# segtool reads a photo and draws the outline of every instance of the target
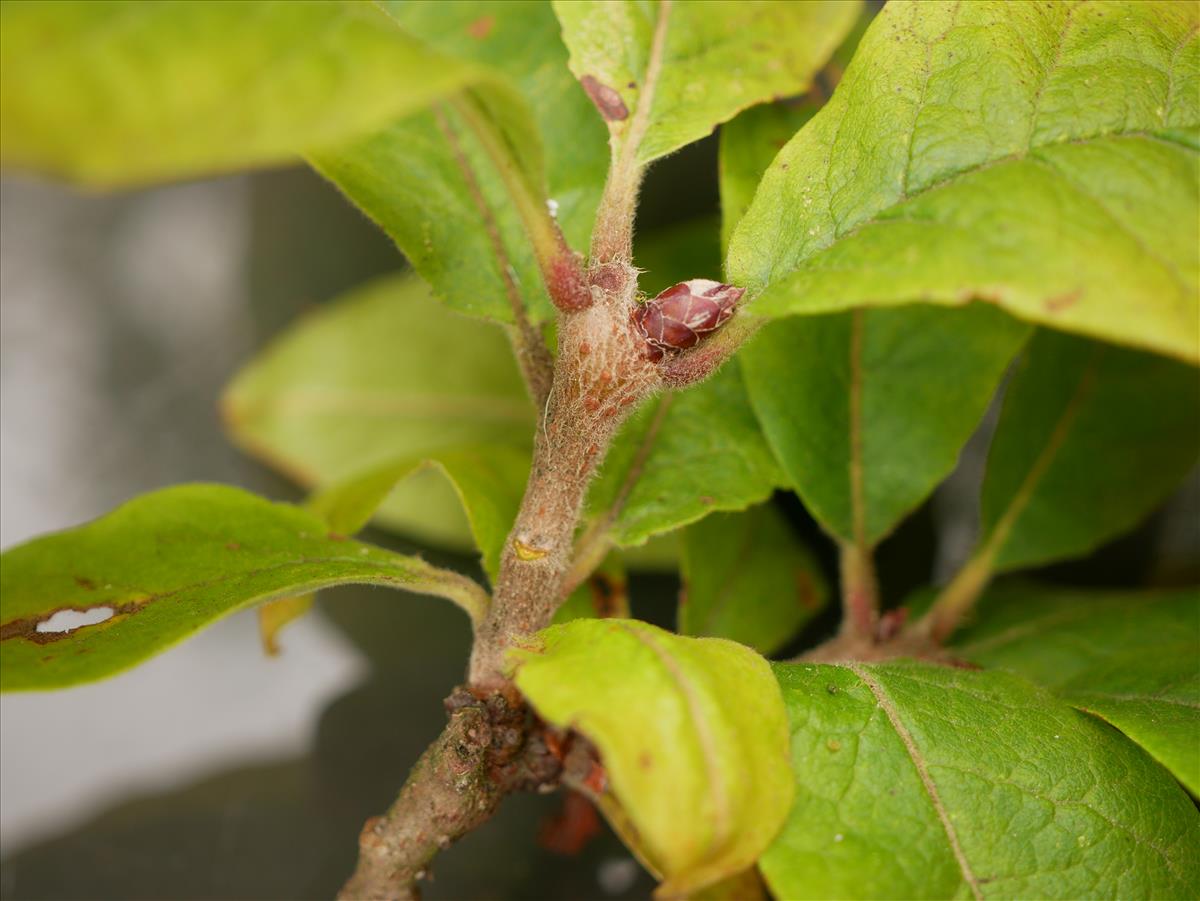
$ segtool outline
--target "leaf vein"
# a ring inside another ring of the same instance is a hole
[[[955,829],[924,759],[911,734],[900,718],[894,703],[879,683],[859,664],[852,663],[844,665],[856,675],[872,694],[899,738],[916,770],[924,788],[941,823],[950,847],[964,880],[977,900],[983,897],[979,882],[963,852]]]

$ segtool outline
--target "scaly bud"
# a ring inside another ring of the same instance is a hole
[[[676,351],[693,347],[729,320],[746,289],[705,279],[691,279],[668,288],[654,298],[638,306],[633,313],[634,322],[658,357],[665,351]]]

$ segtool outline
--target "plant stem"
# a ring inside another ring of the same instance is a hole
[[[515,790],[555,785],[561,768],[541,742],[531,739],[530,718],[524,707],[510,705],[497,696],[483,701],[461,687],[446,701],[450,720],[440,736],[429,746],[413,768],[396,801],[383,816],[367,821],[360,836],[360,853],[356,870],[338,895],[346,901],[365,899],[414,899],[419,897],[417,882],[426,876],[434,855],[490,818],[505,795]]]
[[[872,552],[858,543],[846,542],[841,545],[840,559],[843,613],[842,634],[869,640],[874,640],[878,616],[878,589]]]
[[[969,612],[990,580],[992,573],[992,556],[985,552],[972,557],[943,589],[932,607],[914,627],[917,632],[927,635],[940,644],[952,634]]]
[[[932,607],[912,629],[939,642],[944,641],[962,623],[991,579],[997,556],[1005,545],[1018,520],[1032,499],[1041,480],[1051,468],[1079,413],[1095,386],[1099,364],[1105,352],[1104,346],[1096,345],[1073,393],[1063,409],[1048,439],[982,545],[943,590]]]
[[[563,598],[562,587],[588,485],[619,426],[640,401],[659,385],[657,369],[640,352],[642,345],[629,318],[635,284],[633,269],[624,268],[621,284],[592,307],[560,318],[560,348],[552,390],[542,425],[536,437],[531,473],[518,516],[504,548],[492,606],[476,635],[470,670],[470,684],[480,690],[500,690],[506,683],[504,654],[516,641],[547,626]]]
[[[609,122],[612,160],[593,234],[591,257],[593,265],[632,259],[632,238],[637,198],[645,166],[639,159],[640,145],[648,127],[663,60],[667,33],[673,0],[661,0],[646,69],[634,113],[628,124]]]

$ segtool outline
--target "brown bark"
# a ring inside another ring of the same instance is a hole
[[[561,765],[531,728],[531,714],[522,706],[512,704],[500,694],[481,699],[465,688],[459,688],[446,701],[450,721],[438,739],[428,747],[411,772],[398,797],[385,814],[367,821],[360,835],[358,868],[339,894],[340,899],[418,899],[418,882],[427,876],[433,856],[490,818],[504,796],[512,791],[556,785]]]

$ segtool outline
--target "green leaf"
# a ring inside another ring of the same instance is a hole
[[[801,93],[854,24],[860,5],[856,2],[773,3],[769,2],[590,2],[554,2],[570,55],[570,68],[594,95],[602,94],[616,155],[631,140],[638,163],[647,163],[701,138],[744,108],[777,97]],[[644,135],[634,129],[639,120],[644,121]]]
[[[924,306],[799,318],[770,325],[739,354],[752,404],[774,452],[810,511],[834,536],[866,546],[875,544],[926,497],[955,465],[960,450],[980,421],[1009,362],[1029,331],[1026,326],[985,305],[975,305],[957,311]]]
[[[1010,384],[989,454],[982,494],[981,554],[999,571],[1083,554],[1136,524],[1158,504],[1192,467],[1200,450],[1200,376],[1195,368],[1145,353],[1130,351],[1042,330],[1033,339]]]
[[[787,759],[787,727],[777,685],[764,658],[731,641],[679,637],[642,622],[630,620],[579,620],[539,632],[538,645],[513,653],[516,685],[546,721],[582,732],[599,750],[611,789],[633,833],[624,836],[664,880],[663,894],[684,894],[750,867],[773,837],[785,817],[792,794]],[[608,793],[601,799],[606,813],[614,813]]]
[[[828,602],[828,586],[816,561],[775,507],[768,503],[738,514],[714,514],[684,530],[684,551],[682,561],[683,590],[678,615],[680,633],[719,637],[741,642],[766,655],[776,651]]]
[[[606,131],[592,105],[567,66],[567,54],[560,35],[559,24],[549,4],[522,0],[458,0],[452,3],[434,2],[384,2],[384,7],[405,30],[437,50],[489,68],[508,77],[531,110],[544,145],[546,178],[550,196],[557,205],[557,219],[570,245],[586,249],[609,162]]]
[[[253,604],[346,583],[374,584],[447,597],[477,620],[486,609],[487,596],[475,582],[416,559],[329,534],[322,520],[296,507],[272,503],[240,490],[218,485],[190,485],[161,490],[132,501],[92,523],[29,542],[3,553],[3,588],[0,594],[0,679],[5,690],[49,689],[94,680],[123,670],[180,641],[216,619]],[[94,624],[58,631],[64,610],[95,614]]]
[[[475,544],[482,553],[485,572],[494,579],[498,571],[503,544],[517,515],[530,465],[530,454],[526,448],[501,445],[446,448],[428,457],[409,457],[374,468],[357,477],[322,489],[310,502],[309,507],[324,517],[334,531],[353,535],[367,524],[399,483],[424,467],[435,467],[449,480],[458,494],[469,521]]]
[[[541,152],[533,119],[519,96],[503,84],[489,84],[462,93],[427,110],[399,120],[361,140],[309,155],[312,166],[334,183],[395,241],[416,270],[431,284],[440,300],[461,311],[507,322],[516,321],[516,310],[525,310],[535,322],[548,318],[553,310],[535,254],[535,237],[527,231],[521,208],[545,205]]]
[[[654,400],[631,418],[619,433],[590,492],[587,506],[592,519],[606,523],[609,536],[619,546],[640,545],[652,536],[691,523],[714,511],[743,509],[767,498],[783,478],[750,408],[737,364],[729,363],[714,377],[698,386]]]
[[[1197,7],[1193,4],[1112,2],[1087,4],[933,3],[889,3],[872,23],[832,101],[776,157],[729,246],[729,278],[760,295],[750,308],[759,315],[776,316],[920,301],[957,305],[975,298],[990,300],[1024,319],[1193,360],[1200,359],[1200,195]]]
[[[302,320],[238,375],[225,393],[222,412],[237,444],[310,487],[328,487],[400,461],[433,458],[446,451],[481,446],[504,446],[529,452],[536,420],[506,340],[497,327],[457,315],[432,300],[427,286],[410,274],[374,281]],[[455,491],[440,473],[426,470],[406,479],[386,500],[378,515],[383,524],[427,542],[467,551],[474,544]],[[520,490],[523,478],[507,491]]]
[[[1109,726],[1070,708],[1015,675],[908,664],[872,665],[776,665],[791,725],[796,799],[785,827],[759,864],[775,896],[792,899],[932,897],[949,898],[1194,898],[1200,890],[1200,815],[1178,784],[1143,751]]]
[[[1009,669],[1054,690],[1069,703],[1103,718],[1139,744],[1171,771],[1195,795],[1200,796],[1200,686],[1197,652],[1200,648],[1200,591],[1194,588],[1162,592],[1088,591],[1023,585],[992,589],[979,603],[973,622],[955,638],[954,647],[967,659],[987,666]]]
[[[369,132],[460,87],[477,76],[470,67],[427,50],[406,35],[379,9],[367,2],[111,2],[107,0],[57,0],[53,2],[13,2],[0,5],[0,155],[5,163],[103,186],[136,184],[291,161],[301,152],[323,148]]]
[[[750,108],[722,127],[720,131],[719,156],[720,167],[719,184],[722,215],[721,224],[721,246],[723,252],[727,252],[734,228],[749,208],[760,179],[778,153],[800,129],[819,110],[819,104],[805,96],[801,102],[794,104],[764,104]]]

